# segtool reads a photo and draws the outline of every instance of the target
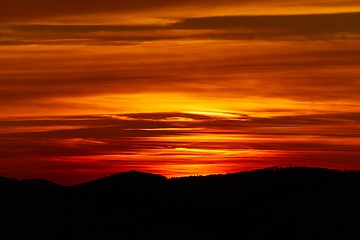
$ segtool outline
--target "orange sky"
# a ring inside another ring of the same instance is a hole
[[[189,1],[138,0],[127,2],[114,0],[92,1],[76,1],[14,0],[0,2],[0,175],[19,178],[44,178],[65,184],[71,184],[103,176],[112,173],[135,169],[169,176],[176,176],[233,172],[271,166],[288,166],[291,159],[293,165],[345,169],[360,169],[360,2],[356,0],[309,0],[267,1],[263,0]]]

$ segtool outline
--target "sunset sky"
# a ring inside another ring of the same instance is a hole
[[[298,166],[321,167],[344,170],[360,170],[360,0],[177,0],[136,0],[130,1],[108,0],[97,1],[93,0],[13,0],[0,2],[0,176],[19,178],[43,178],[67,185],[90,180],[113,173],[136,170],[171,176],[201,175],[235,172],[273,166]]]

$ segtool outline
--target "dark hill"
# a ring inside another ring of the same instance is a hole
[[[4,188],[12,187],[16,184],[17,180],[16,179],[12,179],[4,177],[1,177],[0,175],[0,190]]]
[[[166,181],[166,177],[159,175],[137,171],[131,171],[127,172],[115,174],[105,177],[91,181],[86,183],[78,184],[72,187],[75,190],[86,189],[91,191],[95,189],[110,190],[116,191],[125,190],[130,191],[137,190],[137,191],[141,190],[145,190],[152,187],[158,184],[162,184]]]
[[[4,198],[9,197],[16,197],[25,196],[28,194],[37,194],[49,191],[54,191],[61,188],[62,186],[60,185],[47,180],[39,179],[29,179],[21,180],[13,179],[2,177],[0,177],[0,194],[2,194]]]
[[[277,237],[295,239],[313,238],[326,239],[351,239],[359,235],[360,223],[358,219],[360,215],[360,171],[342,171],[314,168],[268,168],[253,171],[219,175],[184,177],[167,179],[163,176],[135,171],[116,174],[85,183],[67,187],[55,187],[50,191],[10,198],[1,198],[2,228],[2,236],[11,236],[15,239],[159,239],[190,239],[269,238]],[[0,178],[0,193],[3,181],[9,189],[14,180]],[[48,186],[52,184],[41,182]]]
[[[23,190],[26,191],[30,192],[32,191],[36,192],[43,191],[48,191],[60,189],[62,186],[53,182],[47,180],[39,179],[26,179],[18,182],[19,187]]]

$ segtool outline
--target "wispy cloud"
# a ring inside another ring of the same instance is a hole
[[[20,45],[43,44],[52,45],[57,44],[120,45],[135,44],[140,42],[166,40],[202,39],[243,40],[288,40],[325,39],[329,38],[336,39],[359,39],[360,33],[360,28],[358,23],[360,20],[360,13],[339,13],[337,14],[319,14],[297,15],[274,15],[226,16],[191,18],[180,19],[177,23],[162,25],[104,25],[98,24],[94,25],[75,25],[71,24],[57,25],[36,25],[32,24],[28,25],[6,25],[0,28],[0,45]]]
[[[41,0],[15,0],[11,1],[2,1],[0,4],[0,21],[11,21],[38,20],[60,18],[66,16],[82,16],[82,18],[98,14],[109,14],[113,13],[118,14],[139,14],[144,12],[148,15],[152,13],[158,15],[161,13],[166,16],[168,11],[173,15],[180,11],[184,14],[205,13],[213,13],[215,8],[220,12],[228,12],[232,9],[238,11],[242,9],[251,10],[255,12],[274,11],[281,11],[285,12],[297,7],[297,11],[307,11],[336,10],[359,9],[359,2],[355,0],[319,0],[315,2],[308,0],[289,0],[285,2],[281,0],[272,1],[262,0],[244,0],[240,1],[236,0],[212,0],[208,1],[202,0],[187,0],[175,1],[153,0],[138,0],[129,2],[123,1],[109,0],[97,1],[93,0],[84,2],[67,0],[52,2]]]
[[[136,114],[77,116],[64,118],[52,117],[35,119],[1,120],[0,124],[9,132],[0,134],[0,138],[4,140],[0,145],[1,165],[5,168],[16,169],[17,159],[22,159],[24,165],[36,166],[38,172],[47,171],[70,171],[74,168],[80,170],[100,170],[108,166],[108,171],[117,171],[116,165],[121,169],[150,168],[156,166],[156,161],[167,160],[162,163],[171,166],[207,164],[203,159],[205,155],[213,166],[219,165],[222,171],[235,171],[237,166],[237,170],[266,166],[263,161],[273,165],[280,165],[287,164],[289,159],[297,160],[299,165],[314,165],[333,166],[333,153],[339,157],[344,154],[337,166],[344,169],[359,168],[355,161],[360,155],[359,148],[360,124],[359,113],[346,113],[260,118],[233,113],[231,117],[181,113],[136,113]],[[59,130],[41,129],[45,126],[64,127]],[[38,126],[39,132],[27,131]],[[10,133],[12,127],[17,127],[17,131]],[[229,169],[222,165],[229,162]],[[331,131],[334,127],[338,132]],[[43,160],[44,165],[40,166]],[[19,128],[24,130],[19,132]]]
[[[298,108],[320,110],[331,110],[335,105],[345,111],[356,111],[359,94],[359,45],[357,41],[347,43],[334,41],[297,42],[235,41],[216,41],[205,43],[201,42],[169,43],[150,43],[134,46],[108,47],[61,46],[33,47],[4,47],[0,49],[4,54],[0,56],[0,94],[2,115],[26,114],[37,109],[38,113],[46,111],[56,111],[48,114],[58,112],[83,110],[92,113],[144,111],[151,105],[151,111],[186,111],[206,109],[235,110],[247,111],[262,108],[269,110],[273,108],[289,110]],[[266,104],[267,99],[272,99],[273,104]],[[257,99],[262,106],[255,107]],[[161,109],[177,99],[165,109]],[[25,98],[27,105],[22,104]],[[310,102],[316,101],[317,105]]]
[[[219,173],[275,165],[287,165],[290,159],[294,159],[301,165],[341,168],[359,168],[360,34],[360,2],[356,0],[291,0],[285,1],[251,0],[192,0],[78,1],[13,0],[0,2],[0,174],[19,177],[58,177],[60,181],[70,183],[80,179],[87,179],[106,173],[135,169],[171,175]]]

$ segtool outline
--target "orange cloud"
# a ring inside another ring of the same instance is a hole
[[[123,170],[137,169],[168,175],[221,173],[274,165],[286,166],[291,158],[300,165],[330,167],[342,169],[359,169],[359,151],[360,27],[360,6],[358,1],[323,0],[314,2],[309,0],[267,1],[263,0],[189,1],[73,1],[14,0],[0,2],[0,175],[19,177],[59,177],[53,180],[69,183]]]
[[[348,41],[346,45],[337,41],[277,41],[273,42],[261,41],[184,41],[179,43],[169,42],[154,42],[137,45],[117,46],[33,46],[1,47],[3,54],[0,58],[0,100],[4,104],[0,107],[3,115],[31,114],[35,111],[39,114],[47,114],[98,113],[177,111],[242,111],[246,112],[278,110],[285,111],[332,111],[335,106],[343,111],[358,111],[359,65],[358,41]],[[267,104],[270,98],[273,104]],[[25,98],[27,105],[22,104]]]
[[[360,13],[340,13],[338,14],[283,15],[243,16],[231,16],[192,18],[179,19],[173,23],[164,25],[160,24],[138,25],[119,25],[93,24],[82,25],[66,24],[58,25],[50,24],[4,25],[0,30],[0,45],[85,45],[123,45],[143,43],[148,41],[171,40],[187,40],[192,39],[213,40],[217,39],[222,40],[294,40],[345,39],[359,39],[360,33],[360,28],[358,23],[360,20]]]
[[[207,115],[183,113],[138,113],[125,115],[106,115],[35,118],[2,119],[0,123],[7,132],[1,134],[0,157],[1,174],[18,174],[17,166],[20,160],[22,166],[28,168],[31,174],[43,175],[49,172],[63,174],[68,171],[81,175],[82,171],[95,174],[140,169],[172,176],[199,174],[221,173],[245,170],[274,165],[285,166],[292,160],[298,165],[332,167],[343,169],[356,169],[360,167],[357,161],[360,155],[359,127],[360,113],[348,113],[284,116],[263,118],[236,114],[226,115]],[[84,175],[81,180],[87,180],[89,175]],[[17,131],[11,132],[12,127],[17,127]],[[37,126],[39,131],[32,131]],[[70,183],[65,180],[55,180]],[[337,128],[337,132],[330,131]]]
[[[64,0],[55,2],[51,2],[44,0],[14,0],[10,2],[3,0],[0,4],[0,21],[7,22],[35,21],[43,21],[47,19],[61,19],[64,17],[70,17],[84,21],[84,17],[90,19],[99,14],[107,14],[135,16],[153,15],[155,17],[172,17],[181,15],[184,17],[198,15],[196,16],[223,15],[234,15],[234,13],[242,12],[262,14],[277,13],[277,14],[298,13],[313,13],[326,11],[331,12],[358,11],[360,8],[358,1],[354,0],[343,1],[335,0],[321,0],[315,2],[308,0],[289,0],[285,2],[279,0],[270,2],[265,0],[246,0],[242,1],[234,0],[213,0],[209,1],[201,0],[163,1],[165,0],[139,0],[128,2],[112,0],[96,1],[76,1]]]

